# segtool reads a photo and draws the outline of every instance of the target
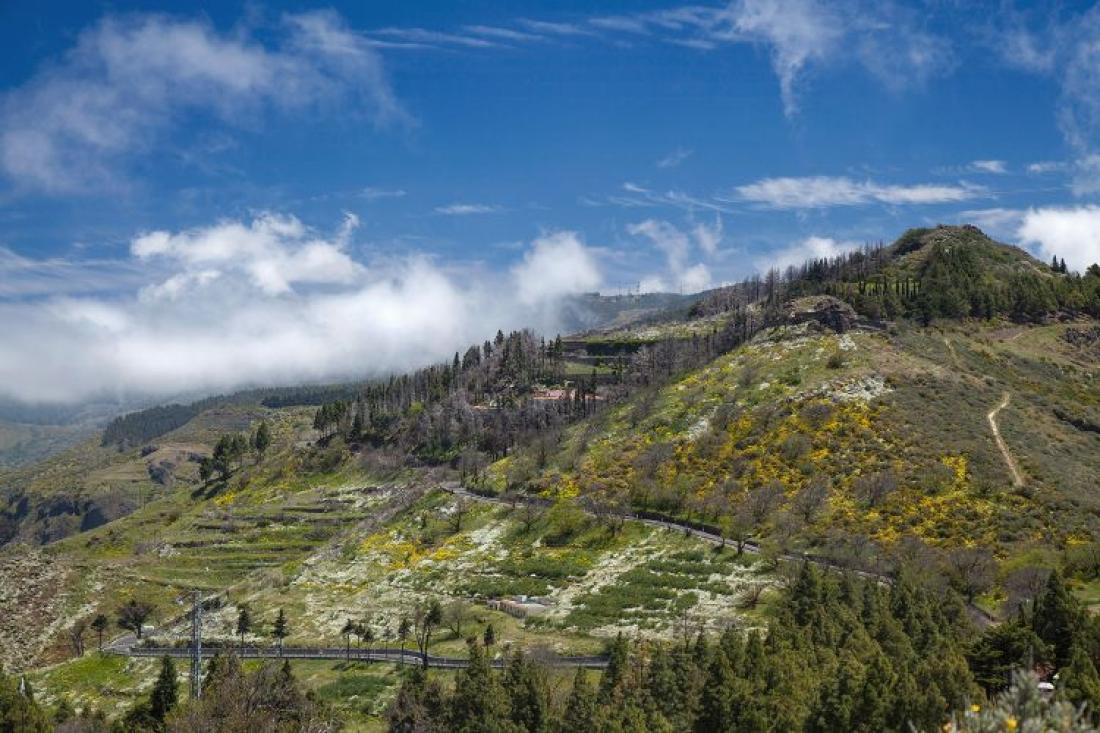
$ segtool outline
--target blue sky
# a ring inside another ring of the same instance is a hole
[[[1085,4],[1036,5],[785,0],[689,5],[651,2],[591,3],[216,3],[199,13],[191,3],[34,3],[15,0],[0,9],[0,306],[13,334],[0,349],[0,373],[9,397],[57,402],[122,391],[210,390],[243,383],[328,378],[419,363],[506,321],[553,327],[554,302],[564,294],[592,289],[699,290],[764,269],[895,237],[909,226],[969,220],[1046,258],[1057,253],[1078,269],[1100,258],[1100,154],[1100,11]],[[282,350],[319,349],[320,357],[285,360],[260,322],[279,322]],[[91,366],[72,380],[64,364],[74,353]],[[370,322],[345,336],[346,322]],[[226,342],[210,334],[221,319]]]

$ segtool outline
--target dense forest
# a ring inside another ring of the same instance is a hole
[[[489,651],[473,638],[469,641],[471,666],[458,674],[452,690],[422,673],[410,673],[388,712],[390,731],[486,731],[594,733],[608,731],[781,731],[1087,730],[1100,699],[1100,682],[1095,665],[1100,648],[1097,625],[1071,597],[1055,573],[1017,618],[981,633],[975,629],[959,596],[914,584],[903,574],[890,586],[822,572],[806,563],[776,605],[774,623],[765,631],[732,629],[713,639],[686,629],[681,643],[671,645],[616,638],[609,646],[609,666],[598,680],[579,670],[567,695],[555,695],[549,683],[550,669],[521,655],[510,656],[502,673],[489,668]],[[1036,692],[1034,678],[1020,677],[1006,698],[1016,671],[1060,671],[1053,701],[1043,701]],[[1050,727],[1056,720],[1070,721],[1070,727]],[[1023,710],[1015,704],[1031,696]]]

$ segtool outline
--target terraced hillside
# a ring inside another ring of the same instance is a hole
[[[6,669],[41,669],[34,678],[42,700],[93,704],[113,713],[122,711],[148,688],[156,665],[93,653],[72,660],[70,629],[102,612],[113,618],[119,605],[130,598],[151,604],[157,641],[179,643],[189,634],[185,613],[194,588],[204,591],[212,604],[203,621],[207,644],[234,643],[238,610],[248,606],[256,622],[244,641],[269,646],[275,610],[283,609],[291,621],[287,644],[343,644],[342,629],[349,619],[367,624],[377,639],[395,647],[399,617],[413,614],[418,603],[441,601],[449,619],[432,644],[435,653],[463,653],[465,633],[493,624],[501,650],[513,645],[562,653],[596,653],[618,631],[670,638],[702,628],[759,625],[767,589],[776,583],[767,566],[688,537],[633,523],[612,529],[567,501],[551,507],[519,504],[514,507],[473,502],[435,488],[440,480],[429,471],[397,469],[383,477],[346,451],[332,465],[324,460],[333,449],[308,446],[312,411],[289,408],[281,411],[237,412],[233,423],[220,414],[208,415],[158,442],[166,446],[226,427],[247,427],[242,415],[254,414],[273,424],[274,444],[260,463],[244,465],[226,484],[179,480],[124,517],[32,552],[13,544],[2,555],[0,620]],[[372,720],[400,680],[394,672],[311,662],[311,684],[321,691],[368,685],[372,702],[367,713],[332,693],[353,719]],[[117,472],[140,463],[140,448],[108,465]]]

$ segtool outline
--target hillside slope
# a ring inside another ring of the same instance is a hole
[[[905,536],[952,549],[976,543],[992,547],[1036,543],[1059,546],[1100,533],[1094,478],[1100,471],[1100,398],[1098,366],[1078,335],[1096,327],[1088,322],[1032,327],[997,325],[836,333],[813,322],[768,329],[748,344],[661,389],[645,393],[603,414],[592,424],[573,428],[536,482],[542,491],[597,496],[608,502],[710,522],[731,532],[747,532],[821,552],[832,543],[874,542],[895,547]],[[517,454],[493,466],[486,484],[503,491],[509,471],[528,458]],[[993,419],[1014,461],[1007,464],[991,428]],[[1018,486],[1011,471],[1016,466],[1022,475]]]
[[[202,590],[210,601],[204,631],[212,643],[232,643],[239,611],[247,606],[258,622],[245,639],[269,645],[274,613],[282,608],[290,619],[289,643],[335,646],[351,643],[349,620],[395,645],[400,618],[439,600],[451,625],[430,643],[436,652],[463,654],[465,630],[492,625],[503,641],[525,649],[588,654],[619,632],[669,640],[730,627],[747,631],[775,621],[773,603],[798,557],[869,572],[872,585],[916,577],[939,595],[954,587],[979,623],[1010,616],[1050,568],[1061,568],[1086,602],[1100,601],[1100,501],[1094,478],[1100,474],[1100,274],[1065,274],[965,226],[910,231],[895,244],[761,278],[657,308],[643,318],[551,342],[526,331],[504,335],[407,376],[359,386],[245,393],[199,405],[172,431],[139,442],[160,412],[117,424],[118,442],[93,440],[4,477],[9,545],[0,552],[0,645],[7,668],[32,670],[46,700],[66,694],[120,711],[155,671],[149,664],[99,656],[70,660],[69,629],[134,597],[152,604],[157,636],[165,643],[183,642],[190,591]],[[271,445],[230,459],[223,477],[199,473],[224,437],[253,435],[261,421],[270,427]],[[347,711],[373,721],[399,681],[388,673],[370,678],[374,707]],[[729,548],[635,520],[660,517],[722,536]],[[318,690],[352,684],[343,669],[315,667]],[[493,504],[447,490],[461,483]]]

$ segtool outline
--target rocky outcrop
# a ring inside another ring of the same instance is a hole
[[[1072,346],[1083,351],[1094,353],[1100,353],[1100,326],[1092,326],[1091,328],[1075,327],[1066,328],[1062,336],[1063,340]]]
[[[47,544],[75,533],[93,529],[132,512],[137,506],[133,497],[121,492],[111,492],[89,497],[60,494],[47,497],[32,497],[20,492],[10,494],[0,508],[0,545],[20,541],[35,545]]]
[[[853,308],[847,303],[835,297],[824,295],[797,298],[787,303],[784,310],[784,322],[790,326],[808,322],[818,324],[837,333],[844,333],[855,327],[858,317]]]

